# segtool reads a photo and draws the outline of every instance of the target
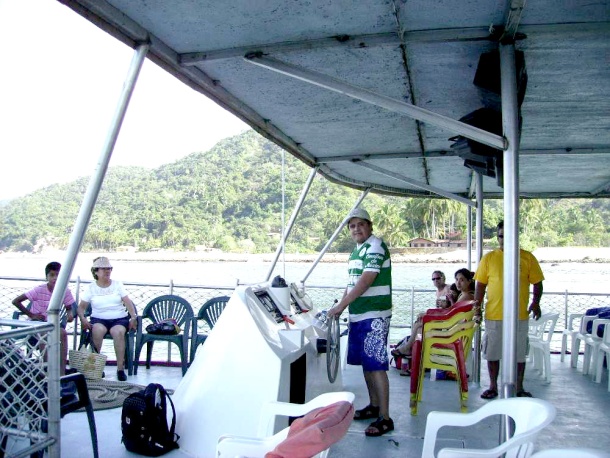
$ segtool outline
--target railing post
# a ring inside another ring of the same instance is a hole
[[[74,325],[72,343],[72,349],[75,350],[77,349],[77,339],[79,334],[78,327],[79,326],[78,319],[78,315],[75,315],[73,321]],[[75,298],[77,309],[80,302],[80,297],[81,277],[77,275],[76,282],[76,289]]]
[[[565,312],[564,323],[564,328],[567,329],[568,325],[568,315],[569,311],[568,298],[568,290],[566,289],[564,293],[564,308]]]
[[[472,382],[476,387],[480,387],[480,379],[481,357],[481,322],[475,328],[473,338],[473,349],[474,347],[472,358]]]
[[[411,330],[412,332],[414,321],[414,306],[415,296],[414,287],[411,287]]]

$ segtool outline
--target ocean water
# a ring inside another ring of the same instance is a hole
[[[180,285],[232,286],[263,281],[267,278],[271,263],[254,259],[246,262],[176,261],[130,261],[122,260],[112,261],[114,267],[112,278],[126,282],[151,283],[169,283],[170,280]],[[559,292],[610,293],[610,263],[540,263],[545,276],[544,288],[546,292]],[[467,265],[458,263],[393,263],[393,285],[397,288],[432,288],[431,275],[434,270],[444,271],[448,282],[452,281],[455,271]],[[44,278],[44,265],[53,260],[63,261],[63,259],[49,259],[43,256],[24,255],[23,256],[0,254],[0,277],[19,277]],[[307,278],[306,285],[317,286],[341,286],[346,284],[347,278],[346,263],[320,262]],[[305,278],[313,265],[311,262],[288,262],[284,264],[280,261],[271,276],[281,275],[289,282],[299,282]],[[84,280],[91,280],[90,265],[90,258],[78,258],[72,273],[72,280],[79,276]]]

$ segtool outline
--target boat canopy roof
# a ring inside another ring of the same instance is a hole
[[[436,197],[439,192],[470,199],[475,191],[475,171],[483,174],[483,198],[502,198],[502,149],[506,148],[500,112],[498,43],[515,41],[517,93],[521,106],[522,125],[519,164],[519,195],[530,198],[610,197],[610,0],[538,0],[534,1],[444,0],[290,0],[222,1],[162,0],[60,0],[68,6],[132,48],[143,42],[151,43],[148,58],[245,121],[259,132],[334,182],[375,192],[413,197]],[[481,137],[465,137],[464,123],[492,134]]]

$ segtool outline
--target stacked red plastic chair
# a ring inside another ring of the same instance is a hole
[[[416,340],[413,346],[413,354],[411,374],[411,397],[410,406],[412,415],[417,415],[418,403],[422,400],[423,384],[425,369],[439,369],[456,373],[458,386],[461,410],[466,412],[466,405],[468,397],[468,377],[466,369],[466,359],[470,350],[473,334],[477,325],[474,320],[474,301],[464,301],[456,304],[449,310],[430,310],[423,316],[423,327],[421,339]]]

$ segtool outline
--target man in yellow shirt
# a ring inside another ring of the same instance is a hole
[[[476,281],[475,298],[481,305],[487,290],[487,302],[485,308],[485,335],[483,339],[483,353],[487,362],[490,379],[490,387],[481,394],[482,399],[492,399],[498,396],[498,388],[497,383],[502,355],[503,301],[503,257],[504,235],[503,220],[497,225],[497,235],[500,248],[486,254],[481,260],[474,277]],[[538,319],[541,314],[539,301],[542,295],[544,276],[537,260],[531,252],[520,249],[519,288],[519,303],[517,337],[517,384],[516,388],[518,397],[532,397],[531,393],[524,390],[523,385],[528,339],[528,323],[529,313],[533,313],[534,318]],[[534,285],[532,301],[528,309],[529,291],[529,284]]]

